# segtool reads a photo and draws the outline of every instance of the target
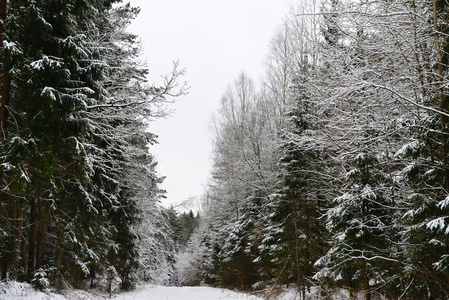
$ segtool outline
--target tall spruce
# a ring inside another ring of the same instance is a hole
[[[61,286],[66,282],[81,287],[88,279],[93,286],[102,274],[113,265],[121,278],[123,290],[132,288],[139,265],[138,248],[139,234],[137,230],[144,207],[146,213],[157,206],[162,192],[157,186],[161,181],[154,169],[154,159],[148,152],[148,145],[155,142],[155,136],[146,131],[149,120],[162,116],[164,112],[160,105],[170,97],[183,94],[185,85],[178,88],[177,80],[185,71],[175,68],[159,89],[146,84],[147,69],[138,62],[139,49],[137,37],[126,32],[126,27],[139,11],[127,5],[111,7],[116,1],[11,1],[3,24],[2,79],[10,77],[10,84],[2,85],[2,101],[8,97],[8,103],[2,103],[1,176],[1,238],[0,251],[2,277],[30,281],[38,285],[47,282]]]

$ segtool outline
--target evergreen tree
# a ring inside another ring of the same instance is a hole
[[[402,171],[403,177],[402,183],[412,191],[408,198],[407,210],[404,217],[404,240],[406,245],[405,250],[408,266],[411,271],[408,275],[413,283],[408,293],[416,297],[423,297],[427,295],[437,298],[445,298],[449,293],[449,289],[447,269],[449,265],[447,253],[448,237],[448,208],[447,204],[448,180],[447,153],[448,149],[447,130],[448,95],[444,86],[448,78],[447,68],[448,56],[447,50],[449,42],[447,36],[449,20],[447,4],[440,1],[424,2],[418,1],[410,9],[414,13],[421,12],[422,18],[428,22],[418,23],[424,32],[423,40],[430,41],[430,35],[433,40],[429,44],[421,43],[419,57],[421,63],[418,70],[422,80],[426,81],[422,90],[424,109],[414,118],[410,118],[410,139],[397,154],[406,164]]]
[[[2,226],[0,248],[2,277],[32,281],[45,275],[55,284],[69,283],[79,287],[88,279],[95,285],[97,277],[113,266],[121,277],[123,290],[133,286],[139,265],[138,244],[140,233],[136,231],[143,211],[156,210],[162,192],[157,186],[161,181],[154,169],[154,159],[148,152],[148,145],[155,142],[155,135],[146,132],[148,121],[164,114],[158,105],[167,100],[165,96],[177,96],[184,93],[183,86],[176,93],[177,79],[184,72],[175,67],[171,75],[166,77],[164,86],[157,88],[147,85],[145,76],[148,72],[138,61],[139,50],[136,36],[126,32],[126,27],[139,11],[127,5],[112,7],[117,1],[46,1],[24,0],[9,3],[7,17],[2,24],[4,46],[1,53],[2,103],[2,134],[0,142],[1,160],[1,207],[0,222]],[[22,235],[29,242],[23,244]]]
[[[297,283],[299,289],[310,288],[312,276],[314,275],[314,263],[326,249],[326,230],[319,220],[325,207],[325,197],[321,190],[325,181],[323,170],[323,159],[327,154],[321,151],[319,146],[313,142],[317,135],[313,105],[309,100],[304,82],[298,83],[291,92],[296,101],[294,108],[288,113],[291,124],[290,129],[285,130],[284,136],[285,142],[283,147],[284,151],[284,156],[281,161],[283,169],[283,178],[284,186],[280,193],[280,198],[275,218],[282,221],[283,227],[282,237],[278,241],[281,248],[279,255],[288,266],[288,270],[284,276]],[[302,76],[306,77],[307,71]],[[286,259],[290,260],[289,264]]]
[[[8,203],[11,218],[16,220],[14,226],[14,250],[11,266],[11,277],[17,280],[21,245],[19,235],[22,235],[24,212],[31,209],[30,238],[32,247],[40,250],[30,249],[29,265],[30,275],[34,269],[43,267],[51,213],[73,200],[73,193],[79,193],[79,183],[86,179],[85,162],[78,146],[85,129],[85,122],[79,113],[87,101],[92,98],[95,77],[95,68],[89,68],[88,55],[89,47],[82,39],[75,21],[82,23],[83,15],[87,18],[94,17],[97,12],[106,9],[99,3],[85,3],[79,6],[74,6],[69,3],[60,3],[28,1],[19,1],[10,4],[7,21],[5,25],[5,42],[10,46],[4,48],[3,57],[4,74],[11,77],[11,87],[1,91],[9,94],[9,122],[14,122],[14,127],[10,126],[2,142],[2,153],[6,154],[3,162],[8,167],[4,169],[2,197]],[[78,201],[83,202],[79,207],[89,207],[89,200],[79,196]]]

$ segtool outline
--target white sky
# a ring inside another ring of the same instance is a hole
[[[144,49],[143,58],[147,63],[150,70],[150,80],[157,85],[163,83],[160,76],[171,71],[173,61],[179,61],[180,65],[186,69],[185,79],[191,87],[189,94],[181,98],[170,107],[176,111],[170,117],[158,120],[151,124],[150,131],[158,135],[159,144],[151,147],[150,152],[155,155],[159,163],[157,172],[166,178],[162,188],[167,189],[167,198],[162,205],[167,206],[181,202],[189,198],[202,195],[211,169],[212,135],[209,130],[212,115],[218,108],[219,102],[228,84],[232,83],[242,70],[257,81],[264,75],[264,66],[269,47],[269,43],[282,19],[288,12],[288,4],[294,0],[130,0],[131,5],[141,7],[141,13],[129,28],[130,31],[140,36]]]

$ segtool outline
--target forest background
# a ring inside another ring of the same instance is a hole
[[[146,84],[147,69],[138,62],[139,47],[135,36],[124,30],[138,10],[127,5],[118,6],[107,0],[23,1],[1,2],[0,13],[2,20],[0,136],[1,165],[0,264],[3,278],[31,281],[39,288],[96,285],[112,274],[120,279],[122,289],[131,289],[138,280],[170,284],[206,284],[245,289],[260,289],[277,284],[294,284],[304,296],[311,287],[320,287],[323,298],[344,287],[352,296],[362,290],[368,300],[380,295],[390,299],[443,299],[449,297],[449,210],[448,130],[449,104],[448,90],[449,6],[445,0],[383,1],[338,1],[297,3],[284,20],[270,47],[265,82],[258,88],[246,74],[240,74],[224,93],[213,122],[214,142],[212,175],[202,201],[202,212],[179,214],[158,204],[164,192],[157,188],[162,179],[155,171],[155,162],[147,148],[156,138],[145,130],[150,120],[163,116],[166,102],[185,93],[187,86],[178,81],[184,72],[176,63],[160,88]]]

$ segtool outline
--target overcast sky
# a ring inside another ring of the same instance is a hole
[[[169,73],[172,68],[172,61],[178,61],[186,70],[185,79],[191,87],[189,94],[181,98],[170,107],[176,111],[170,117],[152,122],[150,131],[158,135],[159,144],[150,148],[150,152],[156,156],[159,163],[157,172],[166,178],[162,188],[167,189],[167,198],[162,205],[168,206],[202,194],[211,170],[211,142],[212,136],[209,130],[212,115],[218,108],[219,102],[228,84],[231,84],[240,72],[244,72],[257,81],[264,75],[265,62],[269,47],[269,43],[282,19],[288,12],[288,5],[293,0],[131,0],[131,5],[141,7],[141,13],[129,28],[130,31],[140,36],[144,49],[143,58],[147,63],[150,70],[150,80],[157,85],[161,83],[161,75]]]

